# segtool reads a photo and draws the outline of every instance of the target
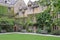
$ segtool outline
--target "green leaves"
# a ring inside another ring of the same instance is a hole
[[[60,26],[60,18],[58,18],[57,25]]]
[[[50,5],[50,0],[39,0],[39,4],[43,6],[47,6]]]
[[[37,21],[38,25],[41,26],[48,26],[52,23],[52,19],[49,13],[45,11],[45,12],[38,14]]]
[[[2,6],[0,6],[0,14],[7,14],[8,12],[8,7]]]
[[[7,17],[1,17],[0,20],[0,24],[5,25],[3,24],[8,25],[14,25],[14,19],[11,19]]]

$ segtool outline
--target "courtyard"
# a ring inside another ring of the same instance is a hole
[[[0,40],[60,40],[60,0],[40,0],[36,1],[36,0],[33,2],[30,0],[28,2],[26,6],[25,2],[27,0],[23,1],[25,0],[9,0],[11,1],[7,0],[2,0],[4,1],[0,0]]]

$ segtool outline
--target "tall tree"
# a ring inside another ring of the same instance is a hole
[[[60,13],[59,11],[60,11],[60,4],[59,4],[60,0],[39,0],[38,4],[40,4],[41,6],[47,6],[47,8],[46,11],[43,12],[43,13],[40,14],[40,15],[38,15],[37,21],[40,27],[43,27],[46,26],[47,24],[49,24],[49,26],[54,24],[54,25],[58,25],[58,22],[55,22],[58,21],[58,13]],[[46,24],[46,22],[48,23]],[[49,16],[48,15],[49,14]],[[49,19],[49,18],[51,18]],[[49,20],[51,20],[49,21]],[[44,16],[45,15],[45,16]],[[47,16],[47,17],[46,16]],[[49,17],[50,16],[50,17]],[[48,19],[48,20],[47,20]],[[56,19],[57,19],[57,20]],[[47,20],[47,21],[46,20]],[[55,20],[56,20],[56,21]],[[52,21],[52,22],[51,21]],[[51,23],[50,23],[51,22]],[[42,26],[41,25],[42,25]]]
[[[50,18],[52,18],[49,13],[49,11],[48,13],[45,9],[45,11],[37,15],[37,21],[38,25],[40,28],[44,28],[45,31],[45,27],[50,27],[52,23],[52,19]]]

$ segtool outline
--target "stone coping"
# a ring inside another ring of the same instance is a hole
[[[60,37],[60,35],[56,35],[44,34],[32,33],[28,33],[16,32],[9,32],[7,33],[0,33],[0,35],[7,34],[26,34],[35,35],[46,36],[56,37]]]

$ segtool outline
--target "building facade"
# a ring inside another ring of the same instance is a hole
[[[36,23],[36,19],[35,15],[41,12],[42,12],[47,9],[47,6],[44,6],[38,5],[37,1],[33,2],[30,0],[29,1],[27,5],[25,3],[23,0],[0,0],[0,6],[4,6],[7,7],[8,12],[11,14],[13,14],[13,18],[14,16],[15,20],[18,20],[16,21],[22,23],[23,21],[23,25],[27,20],[29,20],[34,23]],[[17,32],[18,30],[19,29],[21,28],[17,27],[19,25],[15,25],[14,27],[16,30]],[[33,29],[31,27],[30,29],[34,30],[35,33],[37,29],[36,30],[36,26],[34,26]],[[60,18],[60,14],[59,13],[58,18]],[[55,29],[54,28],[54,30],[55,30]]]

